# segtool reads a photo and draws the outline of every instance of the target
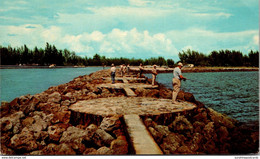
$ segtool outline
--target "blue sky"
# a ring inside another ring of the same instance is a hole
[[[19,47],[25,44],[32,49],[36,46],[39,48],[44,48],[47,42],[54,45],[59,49],[68,49],[76,52],[77,55],[91,57],[96,53],[108,57],[147,58],[161,56],[178,60],[178,53],[184,50],[190,49],[207,54],[214,50],[226,49],[239,50],[246,54],[251,50],[259,50],[259,0],[149,0],[46,0],[0,0],[0,45],[5,46]]]

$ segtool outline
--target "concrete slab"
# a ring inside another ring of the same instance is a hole
[[[186,102],[187,101],[180,102],[176,104],[172,104],[172,100],[170,99],[147,98],[139,97],[109,97],[107,98],[100,98],[96,99],[79,101],[69,107],[69,109],[74,111],[77,112],[103,116],[122,115],[127,115],[131,114],[140,115],[158,115],[168,113],[183,112],[181,111],[191,110],[197,107],[194,103]]]
[[[138,115],[124,115],[124,117],[123,117],[126,124],[128,133],[130,137],[130,143],[131,141],[136,154],[143,155],[159,154],[163,154],[163,153],[160,148],[154,140],[150,133],[147,130],[145,126],[142,121]]]

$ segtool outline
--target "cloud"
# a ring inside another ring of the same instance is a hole
[[[232,49],[244,51],[246,54],[247,49],[245,49],[245,46],[250,46],[250,48],[258,49],[255,44],[256,44],[257,40],[258,30],[249,30],[237,32],[215,32],[211,30],[206,30],[198,28],[188,28],[190,29],[182,30],[174,30],[167,33],[166,34],[168,38],[170,38],[177,48],[182,49],[188,46],[194,49],[199,49],[201,50],[196,50],[204,53],[208,53],[214,50],[227,49]],[[254,41],[254,45],[253,42],[248,41],[248,39],[253,39]]]
[[[255,45],[259,45],[259,35],[255,35],[253,38],[253,41]]]
[[[137,6],[145,6],[154,2],[147,0],[128,0],[130,5]]]

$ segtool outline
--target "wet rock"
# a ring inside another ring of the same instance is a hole
[[[61,94],[58,92],[53,92],[55,93],[50,94],[48,98],[47,103],[60,103],[61,99]]]
[[[29,128],[24,128],[20,134],[15,134],[11,139],[11,143],[10,143],[12,148],[15,150],[29,152],[37,149],[38,147],[38,146],[35,139],[34,140],[34,135],[27,129]]]
[[[92,140],[93,140],[96,145],[101,147],[102,146],[106,145],[110,145],[111,143],[114,139],[110,134],[105,131],[101,129],[97,129],[94,135],[93,136]]]
[[[120,138],[119,139],[113,140],[111,143],[110,149],[114,150],[113,151],[113,154],[120,155],[124,155],[128,153],[128,145],[127,141]]]
[[[119,116],[113,116],[111,117],[107,117],[103,118],[103,119],[100,125],[100,129],[102,129],[108,132],[109,132],[120,127],[121,123],[119,119]]]

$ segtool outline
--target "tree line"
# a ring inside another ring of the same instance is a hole
[[[188,49],[187,51],[183,51],[179,53],[179,57],[181,62],[188,64],[193,64],[196,66],[248,66],[259,67],[259,51],[252,51],[252,50],[247,54],[249,55],[244,55],[242,52],[233,50],[232,51],[228,50],[225,50],[213,51],[208,55],[206,55],[202,53]]]
[[[116,65],[127,64],[134,65],[138,65],[142,63],[145,65],[152,65],[154,64],[162,66],[163,65],[167,66],[172,67],[176,64],[174,60],[170,59],[166,59],[163,57],[158,57],[156,58],[152,57],[148,59],[122,58],[124,57],[109,58],[96,54],[92,57],[84,57],[78,56],[73,50],[72,52],[66,49],[62,50],[57,49],[55,45],[51,45],[47,42],[44,49],[35,47],[33,50],[29,49],[26,45],[15,48],[10,47],[12,46],[4,47],[0,46],[1,65],[36,65],[47,66],[51,64],[55,64],[59,66],[100,66],[104,65],[109,66],[113,63]],[[179,52],[179,57],[181,62],[185,64],[193,64],[196,66],[252,66],[259,67],[259,52],[251,50],[248,55],[243,55],[241,51],[227,50],[213,51],[208,55],[194,51],[189,49],[186,51]]]

